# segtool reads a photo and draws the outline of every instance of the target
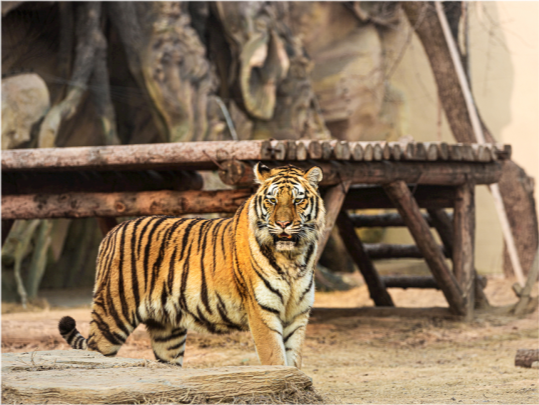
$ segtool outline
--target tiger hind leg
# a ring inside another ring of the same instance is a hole
[[[126,322],[122,322],[119,318],[108,315],[101,311],[94,309],[92,312],[92,319],[90,323],[90,332],[87,342],[88,350],[97,351],[106,356],[111,357],[115,356],[121,347],[136,327],[138,322],[133,325]]]
[[[177,327],[170,325],[164,325],[150,320],[145,323],[151,339],[152,348],[157,361],[182,366],[184,357],[187,329],[182,327]]]

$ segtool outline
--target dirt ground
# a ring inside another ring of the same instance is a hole
[[[539,404],[539,370],[514,367],[515,354],[518,348],[538,349],[539,311],[521,318],[483,314],[470,323],[428,318],[411,319],[360,317],[335,319],[321,323],[311,323],[308,327],[304,351],[304,372],[313,378],[315,389],[330,403],[381,403],[390,404],[437,403],[456,404],[465,403]],[[36,350],[68,349],[57,332],[57,322],[63,316],[69,314],[77,320],[80,331],[87,336],[90,317],[89,305],[70,308],[53,306],[44,308],[34,307],[26,311],[13,304],[2,304],[2,352],[24,352]],[[246,332],[220,336],[189,333],[184,367],[199,368],[235,365],[252,365],[259,364],[250,335]],[[372,305],[365,285],[346,292],[316,294],[316,307],[352,307]],[[431,290],[410,290],[389,289],[397,306],[416,307],[447,306],[441,292]],[[119,352],[119,356],[153,359],[147,334],[143,327],[139,327]],[[510,287],[513,280],[489,279],[486,292],[492,305],[500,306],[516,302],[516,298]],[[74,292],[79,300],[90,292]],[[49,293],[51,303],[57,293]],[[537,284],[532,295],[537,295]],[[64,298],[63,304],[70,302]]]

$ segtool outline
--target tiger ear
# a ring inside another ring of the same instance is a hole
[[[315,187],[317,187],[319,182],[323,179],[323,173],[320,167],[316,166],[314,166],[305,173],[304,177]]]
[[[270,169],[266,166],[258,162],[255,166],[254,168],[255,182],[259,184],[261,184],[270,177]]]

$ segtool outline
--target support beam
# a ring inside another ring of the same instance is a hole
[[[454,216],[454,227],[453,264],[455,277],[461,288],[466,305],[466,318],[470,320],[473,316],[474,302],[475,276],[474,259],[475,229],[475,215],[474,186],[471,182],[457,188],[457,197],[455,201]]]
[[[365,251],[363,244],[357,235],[353,224],[345,211],[341,211],[338,216],[337,223],[341,237],[350,255],[360,270],[368,287],[370,295],[376,306],[389,306],[393,308],[394,304],[391,297],[387,291],[383,282],[371,261],[370,257]]]
[[[501,177],[501,166],[500,162],[479,163],[462,162],[458,163],[443,161],[432,162],[411,160],[407,161],[372,161],[368,163],[349,161],[345,164],[337,161],[328,162],[316,161],[274,161],[264,162],[270,168],[291,164],[302,169],[309,169],[315,164],[323,170],[323,179],[319,186],[333,186],[349,179],[354,184],[382,184],[400,180],[410,184],[425,184],[455,186],[463,184],[470,179],[477,184],[488,184],[498,181]],[[237,161],[234,165],[221,165],[220,178],[227,184],[241,187],[254,185],[254,176],[251,164]],[[192,168],[197,168],[195,164]]]
[[[441,288],[449,304],[451,311],[457,315],[466,315],[465,301],[460,287],[456,279],[447,266],[442,252],[431,233],[428,225],[424,219],[416,202],[406,184],[400,180],[386,185],[384,187],[388,195],[402,216],[417,245],[422,252],[428,265],[434,277]]]
[[[330,188],[325,192],[324,199],[324,204],[326,211],[326,217],[325,226],[321,233],[318,244],[318,250],[317,250],[315,263],[317,264],[326,245],[332,230],[335,224],[336,219],[342,207],[343,202],[350,186],[350,182],[347,181]],[[331,281],[327,280],[321,272],[315,269],[315,279],[319,285],[331,286]]]

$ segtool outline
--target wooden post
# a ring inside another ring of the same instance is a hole
[[[350,255],[360,270],[368,287],[370,295],[376,306],[395,306],[383,282],[379,276],[367,253],[366,253],[362,243],[355,231],[354,225],[345,211],[341,211],[338,216],[337,221],[338,226],[341,237]]]
[[[432,223],[436,229],[443,243],[447,257],[451,257],[453,260],[453,234],[454,236],[452,216],[447,213],[444,209],[427,209]],[[475,295],[474,299],[475,303],[475,308],[486,308],[490,307],[489,301],[485,294],[482,280],[482,277],[478,275],[476,270],[474,268],[475,288]]]
[[[519,296],[519,300],[515,306],[514,310],[514,314],[518,316],[523,314],[531,298],[530,296],[532,288],[536,281],[539,273],[539,249],[538,249],[533,260],[531,269],[530,269],[526,283],[524,287],[520,292]]]
[[[466,302],[466,318],[470,320],[473,316],[475,279],[474,274],[474,259],[475,213],[474,190],[474,184],[469,182],[457,188],[454,212],[454,230],[453,261],[454,273],[463,293],[463,296]]]
[[[317,255],[315,262],[317,264],[326,245],[332,230],[335,224],[336,219],[340,211],[347,192],[351,184],[349,180],[329,188],[324,195],[324,204],[326,211],[326,216],[325,227],[322,231],[319,241]],[[319,284],[324,285],[332,284],[324,277],[322,273],[315,268],[315,279]]]
[[[416,202],[406,184],[402,181],[397,181],[383,186],[386,192],[402,216],[414,239],[417,245],[422,252],[429,267],[432,273],[448,302],[452,312],[458,315],[465,315],[466,311],[464,297],[457,281],[447,266],[442,252],[431,233],[428,224],[424,219]]]
[[[326,244],[342,206],[344,200],[351,184],[349,180],[329,188],[324,195],[324,204],[326,211],[326,219],[325,226],[319,239],[316,263],[318,261]]]

